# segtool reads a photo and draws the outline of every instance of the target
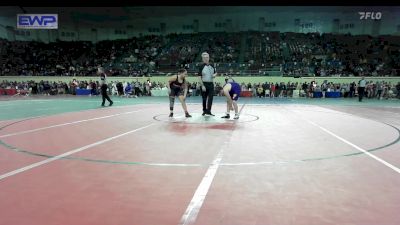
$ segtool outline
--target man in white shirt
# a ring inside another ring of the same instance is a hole
[[[359,102],[362,102],[362,98],[363,98],[366,85],[366,82],[365,77],[361,77],[363,78],[358,82],[358,88]]]

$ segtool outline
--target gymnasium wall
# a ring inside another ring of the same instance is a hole
[[[177,9],[175,14],[171,13],[167,16],[158,15],[143,17],[122,17],[92,18],[96,16],[71,12],[59,13],[59,29],[51,31],[45,30],[31,30],[29,35],[16,29],[16,15],[0,7],[0,15],[8,15],[0,17],[0,37],[14,40],[11,33],[4,30],[6,26],[12,27],[16,40],[34,40],[46,42],[58,39],[66,41],[74,41],[79,40],[95,42],[105,40],[125,39],[135,36],[154,34],[161,35],[172,33],[215,32],[228,31],[226,32],[260,31],[300,32],[305,33],[311,32],[330,33],[342,33],[378,35],[390,34],[395,35],[400,35],[400,7],[346,7],[342,6],[328,7],[272,7],[260,6],[244,7],[215,7],[208,13],[201,12],[191,13],[191,9]],[[374,12],[379,12],[383,15],[380,20],[360,19],[359,11]]]
[[[253,30],[254,31],[266,31],[297,32],[305,33],[312,32],[329,33],[333,32],[338,33],[350,33],[355,35],[362,34],[378,35],[381,34],[399,34],[398,25],[400,25],[400,20],[398,13],[383,11],[381,20],[377,21],[369,19],[365,20],[360,20],[360,16],[357,10],[351,10],[341,11],[340,7],[337,11],[318,10],[318,8],[308,7],[308,11],[304,11],[304,9],[298,10],[292,7],[281,7],[275,11],[267,10],[263,11],[262,7],[258,7],[261,9],[256,9],[250,12],[222,13],[214,15],[186,15],[184,18],[179,16],[170,17],[166,19],[156,17],[144,20],[144,19],[135,21],[135,27],[137,32],[148,34],[147,27],[159,27],[161,23],[166,23],[166,31],[174,33],[191,33],[195,29],[182,29],[186,25],[195,25],[195,20],[199,20],[198,32],[209,32],[222,31],[237,32]],[[335,18],[339,21],[337,30],[335,29],[334,23]],[[379,11],[378,8],[373,10]],[[298,22],[294,21],[298,18]]]

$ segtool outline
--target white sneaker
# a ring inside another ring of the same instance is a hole
[[[239,119],[239,115],[235,115],[234,119]]]

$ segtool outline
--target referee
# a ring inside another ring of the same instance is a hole
[[[101,83],[100,81],[101,88],[102,100],[102,104],[101,106],[105,107],[105,100],[107,99],[108,103],[109,101],[109,106],[111,106],[113,105],[113,101],[109,98],[107,91],[108,85],[107,87],[106,75],[103,68],[101,67],[99,67],[98,70],[98,74],[100,74]]]
[[[363,78],[357,83],[359,84],[358,88],[359,102],[362,102],[362,98],[364,97],[364,94],[366,83],[365,77],[361,77]]]
[[[206,52],[205,52],[201,54],[202,58],[203,64],[200,66],[198,75],[201,87],[202,93],[203,112],[202,116],[206,115],[215,116],[211,112],[212,105],[214,93],[214,84],[213,80],[216,76],[217,75],[216,70],[213,66],[209,64],[209,62],[210,58],[208,53]]]

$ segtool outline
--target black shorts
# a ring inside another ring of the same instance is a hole
[[[171,88],[171,92],[169,96],[172,97],[178,96],[176,97],[182,96],[184,95],[184,91],[183,88],[177,87],[173,87],[175,88]]]

